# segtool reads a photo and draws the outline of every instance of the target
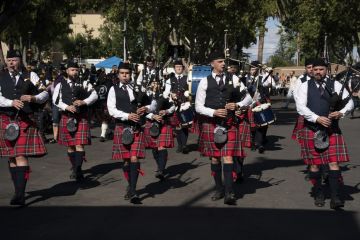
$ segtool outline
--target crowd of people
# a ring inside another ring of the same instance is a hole
[[[70,178],[80,183],[84,178],[82,164],[86,157],[85,146],[91,144],[91,126],[94,121],[101,126],[100,142],[113,139],[112,160],[125,162],[122,169],[128,184],[123,198],[133,203],[139,203],[140,199],[137,193],[138,177],[143,173],[139,160],[146,157],[146,148],[150,148],[156,165],[155,177],[162,181],[166,181],[168,156],[168,149],[175,148],[175,137],[177,141],[177,153],[188,154],[187,140],[190,132],[198,135],[198,152],[210,160],[210,171],[215,184],[215,191],[211,198],[214,202],[223,198],[225,204],[234,205],[237,201],[233,185],[242,181],[245,156],[244,148],[249,148],[262,154],[266,152],[268,126],[276,120],[271,105],[271,98],[278,82],[270,69],[263,69],[258,61],[250,62],[248,74],[240,73],[236,65],[230,62],[226,67],[226,59],[222,51],[214,51],[208,56],[212,71],[208,76],[200,81],[196,93],[190,94],[183,60],[175,60],[172,64],[175,72],[168,74],[157,67],[155,59],[150,56],[145,59],[145,68],[139,72],[135,72],[131,63],[122,62],[108,74],[102,69],[97,70],[93,65],[88,69],[83,65],[79,66],[77,62],[69,61],[56,70],[49,65],[30,64],[27,68],[22,68],[19,51],[12,50],[7,53],[6,68],[0,74],[0,157],[7,157],[9,161],[9,169],[15,190],[14,197],[10,200],[11,205],[25,205],[25,188],[30,173],[28,158],[46,156],[45,142],[57,143],[66,147],[66,153],[71,165]],[[299,117],[293,132],[293,138],[298,141],[301,148],[301,156],[308,167],[308,176],[313,186],[314,201],[316,206],[324,206],[325,200],[323,181],[326,176],[331,192],[331,208],[335,209],[345,206],[341,196],[342,180],[339,163],[350,161],[338,121],[346,115],[353,112],[357,86],[355,75],[347,86],[328,77],[327,65],[323,59],[314,59],[305,61],[305,74],[296,78],[292,72],[289,82],[287,95],[295,101]],[[52,122],[53,139],[46,139],[47,126]]]

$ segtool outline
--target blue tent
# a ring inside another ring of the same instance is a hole
[[[103,61],[96,64],[95,65],[96,68],[102,68],[100,67],[108,68],[112,68],[113,64],[114,65],[118,66],[120,62],[124,62],[123,61],[122,59],[115,56],[108,58]]]

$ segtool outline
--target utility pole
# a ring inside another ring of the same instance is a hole
[[[126,42],[127,23],[126,20],[127,22],[127,0],[124,0],[124,14],[123,31],[123,61],[125,62],[127,59]]]

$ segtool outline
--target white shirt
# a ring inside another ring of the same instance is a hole
[[[295,84],[293,91],[293,95],[295,103],[297,100],[297,93],[302,83],[301,79],[305,76],[303,75],[302,75],[298,77]],[[311,79],[309,75],[306,75],[306,82]]]
[[[137,85],[142,85],[143,77],[143,72],[141,72],[138,76],[137,80],[136,81]],[[155,75],[156,73],[155,69],[151,69],[151,70],[148,68],[146,68],[146,75],[152,76],[150,75]]]
[[[49,97],[47,90],[42,92],[34,96],[35,98],[35,103],[41,104],[45,102]],[[1,86],[0,88],[0,107],[12,107],[13,100],[8,99],[2,96],[1,90]],[[16,84],[17,84],[20,77],[20,75],[18,74],[15,76],[16,80]]]
[[[206,97],[207,85],[208,81],[206,77],[200,81],[200,82],[198,86],[196,94],[195,107],[196,111],[200,114],[205,115],[211,117],[213,117],[216,109],[212,109],[207,107],[205,107],[205,101]],[[240,107],[247,106],[251,104],[252,100],[251,96],[247,93],[246,97],[240,102],[235,103]],[[233,75],[232,80],[234,87],[236,87],[240,85],[240,91],[244,90],[245,88],[244,84],[241,82],[237,76]],[[212,75],[216,80],[219,85],[220,78],[216,77],[216,73],[212,72]],[[222,77],[225,78],[225,76]]]
[[[306,82],[302,83],[301,84],[297,92],[297,99],[296,104],[297,110],[299,114],[305,117],[305,119],[313,123],[315,123],[317,119],[319,116],[310,110],[307,106],[308,83],[308,81],[307,80]],[[339,111],[344,115],[344,116],[350,112],[353,108],[354,104],[351,98],[344,108]],[[335,91],[339,94],[342,87],[342,84],[337,81],[335,81],[334,85]],[[345,89],[344,88],[342,99],[346,98],[349,94],[347,90]],[[316,86],[319,88],[320,85],[315,81],[316,82]],[[323,85],[324,89],[325,87],[325,82]]]
[[[171,92],[171,82],[170,77],[167,81],[166,79],[165,85],[165,89],[163,93],[164,96],[169,96]],[[181,74],[179,75],[175,74],[175,78],[178,79],[179,77],[181,78],[185,75]]]
[[[60,89],[62,84],[60,81],[55,87],[52,99],[54,105],[55,105],[63,111],[66,111],[66,108],[70,105],[65,104],[62,100],[62,95],[60,91]],[[96,102],[98,98],[96,91],[91,91],[91,93],[89,97],[83,100],[88,106]],[[68,79],[66,79],[67,82],[70,86],[71,87],[73,83],[72,80]],[[56,102],[56,101],[58,97],[59,95],[59,101],[57,105]],[[87,90],[88,86],[83,87]]]
[[[116,96],[114,88],[114,86],[112,86],[109,91],[107,101],[107,106],[110,116],[111,116],[122,121],[126,121],[129,120],[128,117],[130,113],[127,113],[116,108]],[[156,109],[156,101],[153,100],[150,105],[145,106],[148,110],[148,112],[154,112]],[[133,92],[133,91],[127,83],[126,88],[127,90],[129,95],[130,101],[131,103],[135,98]],[[124,84],[120,83],[119,81],[119,86],[121,89]]]

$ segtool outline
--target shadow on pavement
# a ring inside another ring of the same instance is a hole
[[[200,163],[194,164],[197,160],[196,158],[190,162],[186,162],[174,165],[169,166],[166,170],[165,175],[166,173],[166,179],[163,181],[158,181],[154,179],[157,182],[153,182],[147,185],[142,189],[138,190],[138,193],[141,197],[141,201],[147,198],[153,198],[157,195],[162,194],[166,192],[170,189],[182,188],[198,180],[200,178],[192,178],[188,177],[183,179],[183,175],[189,171],[205,164]]]
[[[354,212],[338,212],[327,210],[303,210],[244,208],[233,208],[229,207],[221,208],[179,207],[123,207],[31,207],[19,209],[13,208],[0,208],[2,232],[2,238],[12,237],[10,239],[47,239],[161,239],[181,240],[188,239],[249,239],[253,240],[262,239],[317,239],[336,240],[341,239],[352,240],[358,239],[359,229]]]

